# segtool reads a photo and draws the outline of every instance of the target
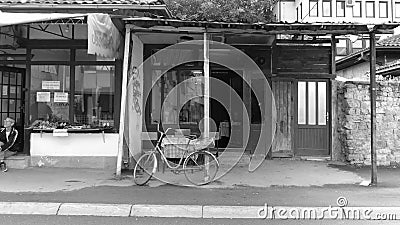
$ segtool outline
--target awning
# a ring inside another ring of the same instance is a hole
[[[82,17],[88,15],[86,14],[78,14],[56,13],[10,13],[0,12],[0,27],[13,25],[35,23],[48,21],[60,19],[64,19]]]

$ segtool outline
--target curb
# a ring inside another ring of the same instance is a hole
[[[60,203],[38,202],[0,202],[0,214],[39,215],[82,216],[132,217],[163,217],[186,218],[209,218],[250,219],[285,220],[289,219],[304,220],[330,220],[334,219],[349,220],[400,220],[400,207],[340,207],[336,206],[320,207],[300,207],[278,206],[270,206],[266,204],[263,206],[236,206],[198,205],[161,205],[139,204],[108,204],[86,203]]]
[[[132,205],[126,204],[97,204],[77,203],[62,203],[56,215],[77,216],[98,216],[121,217],[129,217]]]

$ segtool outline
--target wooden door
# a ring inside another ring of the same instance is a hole
[[[22,151],[24,131],[24,95],[23,90],[25,83],[25,69],[9,67],[0,67],[0,75],[1,105],[0,109],[1,121],[4,121],[7,117],[11,117],[15,119],[15,127],[19,133],[18,138],[18,142]]]
[[[276,108],[277,115],[276,116],[276,130],[273,144],[272,149],[272,157],[290,157],[294,155],[293,147],[294,149],[292,134],[293,136],[293,121],[294,115],[293,86],[294,80],[281,79],[272,81],[272,89],[274,96]]]
[[[295,137],[295,143],[296,155],[301,156],[325,156],[329,155],[329,144],[330,140],[329,136],[330,134],[329,129],[330,125],[329,116],[330,105],[328,99],[329,95],[330,95],[329,80],[299,80],[296,87],[297,99],[297,111]]]

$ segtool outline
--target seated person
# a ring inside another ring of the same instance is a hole
[[[15,121],[13,118],[7,117],[4,121],[4,128],[0,128],[0,167],[2,168],[3,172],[7,172],[7,167],[4,161],[4,159],[17,153],[18,148],[16,142],[16,141],[18,137],[18,132],[14,127]]]

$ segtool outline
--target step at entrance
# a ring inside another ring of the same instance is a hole
[[[4,160],[7,165],[8,168],[19,169],[24,169],[28,167],[29,167],[30,161],[30,156],[24,155],[15,155],[9,157]]]

